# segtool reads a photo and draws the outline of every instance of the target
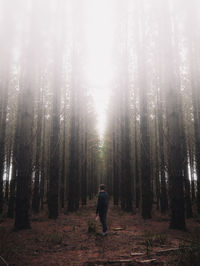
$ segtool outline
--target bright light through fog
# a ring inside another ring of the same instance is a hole
[[[97,115],[98,123],[97,127],[99,135],[102,138],[104,131],[106,120],[106,108],[108,101],[110,93],[110,86],[112,81],[113,75],[112,55],[112,51],[114,31],[114,25],[113,8],[114,2],[105,0],[89,0],[84,2],[85,4],[85,38],[87,49],[86,53],[87,55],[87,61],[85,67],[85,72],[84,74],[89,86],[94,99],[94,103]]]

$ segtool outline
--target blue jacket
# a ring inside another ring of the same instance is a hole
[[[97,214],[101,215],[99,216],[106,214],[107,212],[108,206],[109,196],[108,198],[108,193],[104,191],[105,192],[100,192],[98,198],[96,213]]]

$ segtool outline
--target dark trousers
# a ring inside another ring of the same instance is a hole
[[[105,233],[107,230],[106,217],[106,213],[102,213],[100,214],[99,214],[101,225],[102,223],[103,232]]]

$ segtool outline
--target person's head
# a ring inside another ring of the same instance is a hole
[[[105,186],[106,185],[102,184],[100,186],[100,191],[105,190]]]

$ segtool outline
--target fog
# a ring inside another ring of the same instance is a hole
[[[145,72],[145,78],[148,84],[148,90],[151,95],[155,86],[156,64],[159,64],[158,60],[162,57],[161,65],[165,65],[165,78],[170,80],[175,71],[170,67],[179,64],[180,74],[183,78],[181,84],[183,90],[189,90],[190,66],[199,62],[200,32],[200,4],[198,0],[189,1],[185,0],[146,0],[141,1],[137,0],[98,0],[70,0],[14,0],[0,0],[0,25],[1,81],[9,74],[9,86],[13,89],[20,90],[22,77],[26,76],[29,81],[33,82],[34,76],[40,72],[44,77],[44,87],[50,88],[57,57],[61,65],[57,69],[62,88],[73,89],[72,79],[76,79],[78,83],[78,91],[87,89],[87,93],[92,95],[97,117],[97,126],[99,134],[103,135],[106,123],[106,115],[111,95],[121,81],[125,70],[130,90],[137,86],[138,75],[136,71]],[[139,70],[139,64],[145,62],[145,69]],[[194,76],[199,75],[194,71]]]

